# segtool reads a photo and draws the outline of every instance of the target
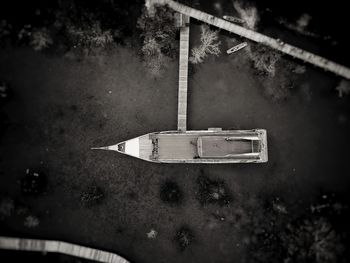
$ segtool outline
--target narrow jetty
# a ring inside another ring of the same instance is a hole
[[[198,20],[243,37],[264,45],[301,60],[336,74],[347,79],[350,79],[350,69],[346,67],[314,54],[276,39],[243,27],[233,23],[198,10],[172,0],[147,0],[153,4],[157,4],[168,5],[172,9],[182,14]]]
[[[27,251],[42,252],[48,252],[59,253],[68,255],[87,259],[107,263],[128,263],[128,261],[116,254],[83,246],[73,244],[65,242],[48,240],[30,239],[21,238],[5,237],[0,236],[0,249],[15,250]]]
[[[178,130],[182,131],[186,131],[187,127],[187,101],[188,79],[188,70],[189,48],[189,34],[190,30],[189,25],[189,17],[180,13],[180,21],[181,25],[180,28],[179,63],[179,67],[178,100]]]

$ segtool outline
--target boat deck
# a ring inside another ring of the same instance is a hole
[[[148,134],[139,137],[139,158],[147,160],[149,160],[152,155],[153,147],[152,140],[151,140],[149,135]]]
[[[199,135],[192,134],[194,135],[174,134],[169,135],[167,134],[157,134],[158,142],[158,159],[160,160],[177,159],[181,160],[182,159],[191,159],[198,158],[197,145],[197,140]]]

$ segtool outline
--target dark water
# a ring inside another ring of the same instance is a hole
[[[283,197],[290,204],[307,203],[324,190],[346,195],[349,188],[349,175],[348,157],[350,124],[348,99],[339,100],[334,89],[336,82],[334,77],[308,67],[307,72],[296,84],[295,93],[286,102],[274,103],[263,95],[263,88],[243,53],[233,57],[222,56],[210,59],[195,69],[189,83],[189,129],[205,129],[209,127],[248,129],[258,127],[268,129],[269,159],[268,164],[211,166],[199,165],[162,165],[150,163],[110,152],[92,152],[89,147],[114,143],[154,131],[176,129],[177,85],[177,62],[173,61],[162,79],[148,76],[134,49],[119,47],[113,56],[78,62],[59,57],[53,58],[26,48],[14,48],[0,51],[0,78],[10,82],[14,90],[14,99],[3,109],[13,124],[3,137],[1,148],[1,193],[25,202],[40,218],[39,227],[31,229],[24,227],[22,219],[15,215],[1,222],[1,234],[65,240],[115,251],[135,262],[244,262],[245,251],[235,245],[243,240],[239,235],[239,222],[229,222],[242,203],[253,202],[253,216],[261,217],[260,196],[273,195]],[[334,38],[343,36],[335,32],[322,18],[326,12],[300,8],[306,4],[293,2],[284,3],[258,2],[260,10],[270,7],[272,11],[264,11],[262,25],[266,24],[284,37],[287,31],[276,24],[274,17],[287,16],[292,20],[306,11],[317,18],[318,28],[332,32]],[[214,206],[202,207],[196,199],[196,179],[203,173],[212,179],[224,180],[233,195],[233,207],[226,209]],[[27,168],[40,164],[48,170],[49,190],[47,194],[36,198],[22,196],[17,182]],[[160,200],[159,193],[160,186],[167,178],[177,182],[184,195],[183,202],[179,207],[172,207]],[[79,195],[88,184],[102,185],[107,197],[102,204],[88,209],[80,206]],[[189,225],[196,237],[195,242],[183,254],[177,251],[173,241],[176,231],[184,224]],[[219,15],[214,2],[202,0],[199,7],[208,12]],[[312,45],[290,32],[287,38],[319,50],[317,43]],[[218,211],[227,214],[228,222],[219,222],[212,215]],[[156,239],[150,241],[145,234],[153,227],[160,233]],[[222,12],[232,12],[232,2],[222,0]],[[336,17],[336,4],[327,11]],[[342,16],[331,23],[345,21],[346,16]],[[45,257],[43,261],[56,262],[55,258]],[[28,2],[23,8],[34,9]],[[40,255],[35,261],[42,262]]]
[[[286,42],[297,46],[325,57],[346,66],[350,66],[350,53],[348,49],[350,45],[350,39],[347,32],[347,26],[350,23],[348,14],[347,1],[335,0],[337,1],[304,1],[300,0],[292,1],[281,1],[267,0],[263,1],[251,0],[244,0],[243,3],[247,5],[255,5],[258,9],[260,17],[260,21],[258,27],[258,31],[265,33],[273,37],[280,38]],[[200,1],[191,1],[193,7],[199,8],[209,13],[220,16],[234,14],[232,0],[222,0]],[[282,18],[293,24],[302,14],[309,14],[311,17],[307,30],[320,36],[319,38],[305,37],[284,27],[277,22]],[[214,7],[218,2],[222,8],[219,9]]]

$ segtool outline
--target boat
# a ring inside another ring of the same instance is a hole
[[[109,146],[96,148],[92,149],[109,150],[151,162],[162,163],[205,163],[209,164],[222,163],[262,163],[268,161],[267,138],[266,130],[262,129],[246,130],[223,130],[220,128],[209,128],[208,130],[174,131],[153,132]]]
[[[245,22],[246,21],[242,19],[237,17],[225,15],[224,14],[223,19],[224,19],[231,22],[239,24],[244,24]]]
[[[240,50],[246,47],[248,43],[247,42],[243,42],[239,44],[234,46],[234,47],[231,48],[226,51],[228,53],[226,54],[231,54],[238,51],[239,50]]]

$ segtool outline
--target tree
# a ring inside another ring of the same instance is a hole
[[[282,243],[287,253],[287,255],[284,262],[316,262],[320,263],[337,262],[344,249],[344,247],[341,241],[340,236],[336,233],[331,224],[326,218],[320,217],[322,218],[310,219],[305,219],[300,222],[291,223],[287,225],[285,233],[282,238]]]
[[[102,29],[99,21],[93,21],[91,24],[87,23],[81,26],[74,25],[72,24],[67,27],[67,36],[71,45],[75,50],[84,52],[86,54],[95,54],[99,52],[104,50],[114,43],[114,39],[113,38],[113,34],[111,30],[104,30]]]
[[[202,63],[206,57],[210,54],[218,56],[221,52],[219,47],[221,43],[218,39],[218,31],[214,31],[210,29],[208,25],[202,25],[201,28],[201,45],[197,47],[193,47],[191,51],[192,55],[189,59],[191,63],[196,64]]]
[[[146,65],[146,67],[152,75],[157,76],[161,75],[161,71],[165,66],[166,57],[162,54],[160,44],[152,37],[147,37],[149,38],[145,38],[143,46],[141,50],[142,53],[144,57],[144,62]]]
[[[267,47],[263,46],[259,44],[254,44],[256,45],[249,45],[246,49],[247,52],[249,56],[253,63],[254,68],[258,70],[260,73],[267,74],[271,76],[275,75],[276,68],[275,66],[277,62],[281,57],[281,54]]]
[[[36,51],[40,51],[47,48],[54,43],[49,32],[46,28],[41,28],[33,31],[30,37],[30,44],[33,48]]]
[[[149,71],[152,75],[159,76],[164,68],[166,68],[167,60],[175,56],[178,46],[176,39],[177,28],[175,26],[173,12],[168,7],[154,5],[151,12],[145,8],[138,20],[137,27],[139,29],[142,42],[141,52],[146,66]]]
[[[256,30],[257,26],[258,23],[260,19],[259,17],[257,8],[254,6],[243,6],[243,3],[239,1],[233,1],[233,5],[235,9],[239,14],[241,18],[245,21],[245,26],[250,29],[255,30]]]

